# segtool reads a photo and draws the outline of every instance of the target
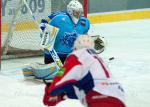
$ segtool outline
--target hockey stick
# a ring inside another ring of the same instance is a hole
[[[56,37],[54,39],[52,39],[53,40],[51,44],[49,44],[49,46],[47,50],[49,51],[49,53],[50,53],[54,61],[59,69],[64,65],[62,63],[58,55],[57,54],[56,51],[54,50],[53,45],[54,45],[55,39]],[[30,14],[31,14],[33,20],[34,20],[35,23],[37,24],[38,27],[40,32],[43,33],[42,30],[39,28],[39,23],[37,21],[28,4],[28,5],[26,0],[23,0],[24,4],[25,4]],[[47,35],[44,35],[47,36]],[[44,39],[42,38],[42,39]],[[43,41],[44,41],[44,40]]]

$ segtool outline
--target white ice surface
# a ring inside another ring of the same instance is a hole
[[[150,50],[150,19],[141,20],[129,21],[111,23],[99,24],[95,24],[91,26],[92,28],[90,34],[100,34],[106,38],[107,42],[107,46],[106,50],[102,55],[106,60],[111,70],[114,75],[122,84],[125,90],[126,102],[127,107],[150,107]],[[20,71],[21,66],[33,62],[43,62],[43,57],[37,58],[31,58],[12,60],[6,60],[1,62],[1,66],[0,85],[0,107],[45,107],[42,103],[42,98],[43,94],[44,86],[43,84],[36,84],[24,81],[22,74]],[[67,100],[60,103],[55,107],[82,107],[79,101],[73,100]],[[116,58],[109,62],[107,59],[113,56]]]

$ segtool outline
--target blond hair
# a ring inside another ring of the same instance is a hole
[[[91,36],[87,35],[80,35],[76,40],[74,44],[74,49],[78,49],[87,48],[94,48],[94,43]]]

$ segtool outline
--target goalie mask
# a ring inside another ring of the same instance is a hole
[[[83,12],[83,7],[81,3],[77,0],[74,0],[70,1],[70,2],[67,6],[67,11],[71,17],[74,23],[77,24],[81,15]]]
[[[76,39],[76,40],[74,44],[74,49],[79,50],[77,49],[88,48],[94,48],[97,54],[98,54],[104,51],[105,47],[105,42],[104,37],[100,37],[99,35],[93,36],[86,35],[82,35],[80,36]]]

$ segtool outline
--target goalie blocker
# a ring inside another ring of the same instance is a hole
[[[59,28],[53,26],[48,24],[43,24],[45,25],[45,29],[42,35],[41,39],[41,43],[40,43],[43,49],[44,47],[45,50],[49,50],[48,51],[51,55],[58,68],[60,68],[62,65],[62,63],[59,57],[53,47],[54,47],[55,40],[58,32],[59,30]]]
[[[45,29],[42,34],[41,39],[41,44],[40,42],[41,47],[45,49],[52,50],[52,48],[53,48],[57,33],[58,33],[59,29],[56,27],[52,26],[48,24],[45,24]]]

